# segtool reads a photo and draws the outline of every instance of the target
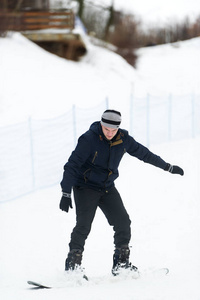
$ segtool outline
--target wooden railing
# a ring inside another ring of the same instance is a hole
[[[0,31],[9,31],[7,30],[15,31],[19,31],[36,30],[53,28],[60,29],[74,29],[74,13],[71,11],[33,11],[11,12],[0,12]]]

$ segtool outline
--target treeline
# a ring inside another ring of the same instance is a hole
[[[163,28],[151,28],[146,31],[147,32],[142,32],[140,33],[141,39],[140,46],[150,46],[156,44],[160,44],[171,43],[176,42],[181,40],[185,40],[200,36],[200,15],[192,22],[188,20],[190,19],[186,17],[183,21],[179,22],[175,22],[171,24],[167,25]]]
[[[164,27],[159,26],[142,29],[142,23],[134,15],[121,12],[115,10],[113,5],[109,7],[104,7],[95,5],[89,2],[85,2],[83,9],[83,4],[80,16],[89,34],[95,35],[97,38],[114,45],[117,47],[117,52],[127,60],[131,65],[135,66],[137,58],[135,50],[141,47],[145,47],[150,46],[176,42],[181,40],[185,40],[200,36],[200,15],[194,21],[190,21],[188,17],[183,20],[178,22],[174,21]],[[84,2],[83,0],[78,1]]]

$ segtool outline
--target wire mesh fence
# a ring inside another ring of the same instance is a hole
[[[92,122],[100,120],[102,112],[109,107],[109,101],[106,99],[98,105],[89,109],[79,108],[74,105],[71,110],[60,116],[52,119],[42,120],[35,120],[31,118],[25,122],[5,127],[0,127],[0,203],[6,202],[41,188],[48,187],[59,183],[62,178],[62,169],[77,142],[78,137],[87,130]],[[200,95],[178,96],[170,95],[161,98],[148,95],[144,98],[140,99],[130,95],[129,117],[129,133],[135,137],[135,139],[147,146],[157,143],[164,143],[183,139],[194,138],[200,134]]]

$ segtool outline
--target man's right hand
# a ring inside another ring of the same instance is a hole
[[[73,208],[72,205],[71,195],[70,193],[66,193],[64,191],[61,199],[60,204],[59,206],[61,210],[67,212],[69,211],[69,207],[72,208]]]

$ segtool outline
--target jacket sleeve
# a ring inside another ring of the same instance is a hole
[[[160,168],[164,170],[165,169],[167,164],[162,158],[158,156],[153,153],[146,147],[134,140],[134,138],[129,135],[127,137],[127,153],[145,162]]]
[[[90,155],[91,150],[90,147],[91,143],[88,141],[84,135],[82,135],[79,139],[76,147],[69,158],[68,162],[65,164],[64,169],[63,180],[62,178],[61,185],[62,191],[67,193],[71,193],[72,186],[76,185],[77,178],[80,173],[79,172],[80,168],[85,162]]]

